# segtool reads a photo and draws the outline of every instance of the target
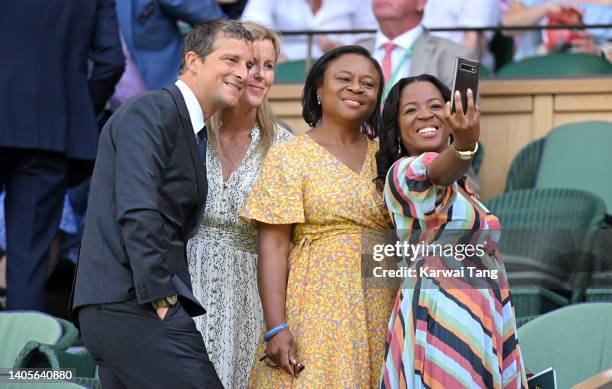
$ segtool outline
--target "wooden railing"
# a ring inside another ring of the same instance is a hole
[[[479,175],[482,197],[486,199],[503,192],[507,173],[512,160],[520,148],[529,142],[545,135],[554,127],[567,123],[588,120],[605,120],[612,121],[612,78],[589,78],[571,79],[524,80],[485,80],[480,83],[480,104],[482,113],[481,128],[481,140],[484,150],[484,160]],[[302,85],[285,85],[273,85],[269,95],[275,113],[297,133],[303,133],[309,129],[301,116],[301,97]]]

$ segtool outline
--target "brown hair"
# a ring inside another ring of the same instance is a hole
[[[210,53],[216,49],[215,44],[220,33],[225,37],[249,42],[253,42],[253,37],[249,31],[244,27],[242,23],[232,20],[212,19],[194,26],[190,32],[185,35],[183,42],[183,46],[181,64],[179,70],[179,74],[183,74],[186,70],[185,55],[191,51],[196,53],[204,60]]]
[[[261,105],[257,107],[256,120],[256,124],[259,128],[261,137],[256,149],[265,155],[273,143],[277,125],[277,120],[272,110],[272,108],[266,95]],[[259,24],[251,22],[243,22],[243,27],[253,36],[253,42],[269,40],[273,45],[275,52],[275,63],[279,56],[281,51],[281,42],[279,36],[273,31]],[[207,121],[207,127],[209,142],[220,155],[220,149],[218,139],[218,133],[222,125],[221,117],[223,112],[218,111]]]

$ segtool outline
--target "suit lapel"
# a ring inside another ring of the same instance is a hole
[[[410,65],[410,75],[416,75],[424,73],[430,73],[433,71],[429,69],[429,62],[435,48],[427,38],[427,31],[423,31],[423,33],[415,40],[413,54]]]
[[[172,95],[181,118],[181,126],[188,144],[188,148],[196,171],[198,192],[198,206],[196,214],[197,214],[199,220],[206,198],[207,191],[206,176],[206,170],[205,161],[202,161],[199,155],[195,134],[187,108],[182,95],[180,91],[176,85],[172,84],[164,88]]]

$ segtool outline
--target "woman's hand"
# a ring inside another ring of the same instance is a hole
[[[295,375],[294,367],[297,363],[297,348],[294,342],[293,336],[289,330],[283,330],[271,338],[267,343],[266,349],[265,353],[270,360],[281,367],[286,372],[291,375]]]
[[[455,113],[451,113],[450,102],[446,104],[445,111],[442,119],[449,128],[453,136],[455,148],[461,151],[470,151],[474,149],[480,135],[480,109],[475,103],[472,89],[467,89],[467,112],[464,113],[460,92],[456,90],[454,97]]]
[[[455,114],[451,113],[450,102],[446,104],[445,109],[433,114],[449,128],[454,139],[453,141],[455,149],[461,151],[470,151],[474,150],[480,134],[480,112],[478,106],[474,104],[474,99],[472,91],[468,89],[467,95],[468,107],[467,111],[464,115],[460,92],[458,92],[453,96],[455,105]],[[471,159],[465,160],[457,157],[455,151],[449,148],[444,151],[432,162],[427,171],[427,174],[430,180],[437,185],[445,186],[453,183],[463,176],[468,170],[471,164]]]
[[[265,321],[268,328],[272,328],[279,324],[287,321],[285,315],[285,301],[287,290],[288,264],[288,258],[292,225],[288,224],[268,224],[259,222],[258,227],[258,285]],[[292,364],[295,364],[297,352],[290,330],[283,330],[272,337],[267,343],[266,354],[269,359],[280,366],[288,373],[294,375]]]

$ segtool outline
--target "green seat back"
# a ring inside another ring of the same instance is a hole
[[[602,57],[584,54],[559,53],[529,58],[520,61],[508,63],[496,72],[497,78],[556,78],[578,76],[612,75],[612,64]]]
[[[590,121],[563,125],[553,130],[546,136],[546,143],[541,156],[536,182],[536,188],[547,188],[560,187],[582,189],[596,194],[603,199],[606,204],[608,213],[612,213],[612,122],[598,121]]]
[[[8,368],[12,367],[16,357],[27,342],[32,340],[49,344],[54,344],[61,340],[63,333],[61,323],[53,317],[43,313],[31,311],[20,311],[18,312],[0,312],[0,338],[2,341],[0,356],[0,368]]]
[[[512,287],[511,292],[512,303],[515,309],[515,316],[523,325],[525,317],[532,317],[540,315],[565,306],[569,304],[569,300],[553,291],[546,289],[534,288]],[[509,280],[509,281],[512,286],[512,280]],[[520,325],[517,322],[517,327]]]
[[[491,74],[490,70],[484,65],[481,64],[480,69],[480,79],[486,79],[490,78]]]
[[[484,147],[481,142],[478,142],[479,146],[477,151],[472,160],[472,169],[477,176],[479,172],[482,165],[482,163],[484,155]]]
[[[586,240],[583,230],[600,228],[605,216],[605,205],[599,197],[584,190],[556,188],[541,188],[515,191],[506,193],[486,201],[485,205],[499,218],[503,228],[500,243],[501,253],[528,257],[549,267],[553,267],[559,269],[551,274],[561,278],[578,291],[586,286],[584,274],[590,270],[591,263],[586,260],[585,252],[589,250],[590,241]]]
[[[298,83],[303,84],[305,80],[306,76],[305,70],[306,62],[305,60],[297,60],[293,61],[289,61],[280,63],[277,63],[276,67],[275,76],[275,83]]]
[[[528,144],[521,149],[514,158],[511,164],[506,181],[506,187],[505,191],[508,192],[523,189],[529,189],[534,188],[538,170],[539,162],[545,142],[545,138],[541,138],[533,141]]]
[[[591,229],[600,228],[605,215],[605,204],[598,196],[584,190],[567,188],[537,188],[509,192],[485,201],[485,205],[499,218],[504,229],[558,230],[563,229],[570,230]]]
[[[612,339],[610,335],[612,327],[612,303],[583,303],[569,306],[546,314],[528,322],[518,329],[518,338],[524,361],[526,367],[535,373],[552,366],[557,371],[557,388],[567,388],[588,378],[612,365]]]

